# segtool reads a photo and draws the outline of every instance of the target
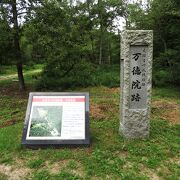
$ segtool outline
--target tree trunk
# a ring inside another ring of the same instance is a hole
[[[99,65],[103,64],[102,63],[102,34],[101,32],[100,39],[99,52]]]
[[[119,61],[121,62],[121,33],[119,32],[121,32],[118,28],[118,32],[119,42],[119,59],[120,57]]]
[[[108,42],[108,63],[110,66],[111,62],[111,40],[109,35]]]
[[[92,54],[92,58],[91,58],[93,63],[97,63],[98,59],[97,61],[97,56],[95,50],[93,39],[92,34],[90,36],[91,40]]]
[[[20,91],[24,91],[25,90],[25,86],[23,74],[23,68],[22,63],[17,63],[16,65],[18,74],[19,86]]]
[[[100,40],[99,44],[100,42],[99,47],[99,65],[103,64],[102,63],[102,50],[103,36],[103,31],[102,16],[101,7],[102,9],[101,4],[102,3],[101,0],[98,0],[99,15],[100,23],[100,38],[99,36]]]
[[[173,73],[173,67],[172,60],[171,60],[167,57],[166,56],[168,66],[169,66],[170,73],[172,78],[172,80],[175,84],[175,81]],[[163,37],[162,39],[162,35],[161,37],[164,47],[164,53],[166,53],[167,49],[168,49],[166,41]]]
[[[24,91],[25,90],[25,86],[23,74],[23,68],[22,61],[21,52],[19,40],[19,29],[18,22],[17,11],[16,0],[13,0],[12,5],[13,20],[14,28],[14,46],[15,52],[16,62],[17,62],[16,64],[18,76],[19,84],[20,91]]]
[[[96,63],[97,63],[98,59],[97,61],[97,56],[95,50],[93,36],[92,31],[91,30],[93,29],[89,30],[91,42],[91,47],[92,53],[90,55],[91,62]],[[88,11],[89,21],[91,21],[91,15],[90,4],[92,3],[91,0],[86,0],[87,6]]]

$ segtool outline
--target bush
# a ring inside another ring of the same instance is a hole
[[[92,78],[95,70],[92,64],[89,63],[84,61],[80,61],[79,63],[75,63],[74,65],[70,64],[68,68],[67,64],[63,66],[58,66],[54,64],[54,66],[50,64],[51,65],[47,64],[42,75],[42,77],[37,87],[39,88],[54,89],[63,89],[79,87],[85,87],[93,85],[93,80]]]
[[[96,68],[96,71],[93,78],[94,84],[94,85],[98,86],[115,87],[119,87],[120,85],[120,66],[118,65],[101,65]]]
[[[179,51],[178,51],[174,49],[167,49],[164,53],[160,53],[159,57],[156,58],[155,61],[153,69],[153,82],[155,86],[161,86],[170,85],[168,84],[179,86],[180,84],[180,64],[179,62],[180,58]]]
[[[163,86],[167,85],[169,80],[169,76],[168,72],[164,70],[159,70],[161,71],[157,71],[153,73],[153,85],[158,86]]]
[[[47,64],[45,67],[44,71],[43,71],[41,79],[37,85],[38,90],[39,89],[54,89],[61,90],[69,88],[74,89],[72,88],[78,87],[99,86],[115,87],[119,87],[120,85],[120,69],[119,65],[95,65],[88,62],[82,60],[78,63],[76,63],[72,69],[64,77],[63,74],[68,71],[67,70],[68,67],[67,64],[63,66],[59,66],[57,65],[58,63]]]

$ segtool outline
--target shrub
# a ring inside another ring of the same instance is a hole
[[[72,88],[78,87],[99,86],[115,87],[119,87],[120,83],[120,69],[119,65],[95,65],[85,61],[79,61],[81,62],[75,64],[71,71],[66,74],[66,76],[63,76],[63,73],[65,73],[67,68],[66,64],[64,67],[60,66],[57,65],[57,63],[51,64],[46,65],[41,78],[37,86],[38,89],[56,89],[61,90],[69,88],[74,89]]]
[[[55,62],[53,66],[50,62],[50,64],[47,64],[42,75],[42,77],[37,87],[39,88],[54,89],[64,89],[78,87],[86,87],[92,85],[93,85],[93,83],[92,79],[94,71],[94,67],[89,63],[83,60],[78,63],[70,64],[69,62],[69,66],[68,68],[68,63],[60,66],[58,66]]]
[[[160,53],[159,57],[156,58],[155,61],[153,69],[153,79],[154,85],[158,86],[162,86],[169,85],[169,84],[179,86],[180,84],[180,65],[179,60],[180,58],[179,51],[178,51],[174,49],[167,49],[165,52],[161,53]]]
[[[153,84],[156,86],[164,86],[168,84],[169,76],[168,72],[165,70],[159,70],[161,71],[157,71],[153,73]]]

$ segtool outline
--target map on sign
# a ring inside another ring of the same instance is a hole
[[[129,101],[130,109],[142,109],[146,108],[147,96],[147,74],[146,76],[147,68],[147,60],[146,62],[147,54],[147,46],[130,46],[130,97]]]

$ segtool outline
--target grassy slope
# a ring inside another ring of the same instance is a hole
[[[76,91],[90,91],[91,116],[90,120],[91,144],[91,148],[77,148],[71,149],[67,148],[59,149],[54,149],[32,150],[23,148],[20,144],[21,140],[24,119],[26,108],[28,93],[20,94],[18,91],[17,82],[12,82],[6,86],[1,83],[0,94],[0,126],[10,122],[15,124],[0,129],[0,179],[6,179],[12,177],[20,177],[23,179],[28,178],[39,179],[150,179],[154,178],[171,179],[178,179],[179,175],[179,160],[178,156],[179,144],[178,136],[180,131],[180,126],[174,123],[168,115],[174,111],[180,110],[180,94],[177,89],[158,88],[153,90],[153,99],[150,138],[142,140],[126,140],[118,134],[119,122],[119,89],[115,88],[97,87],[82,89],[77,89]],[[34,82],[31,75],[25,78],[30,82]],[[175,119],[180,118],[175,116]]]

